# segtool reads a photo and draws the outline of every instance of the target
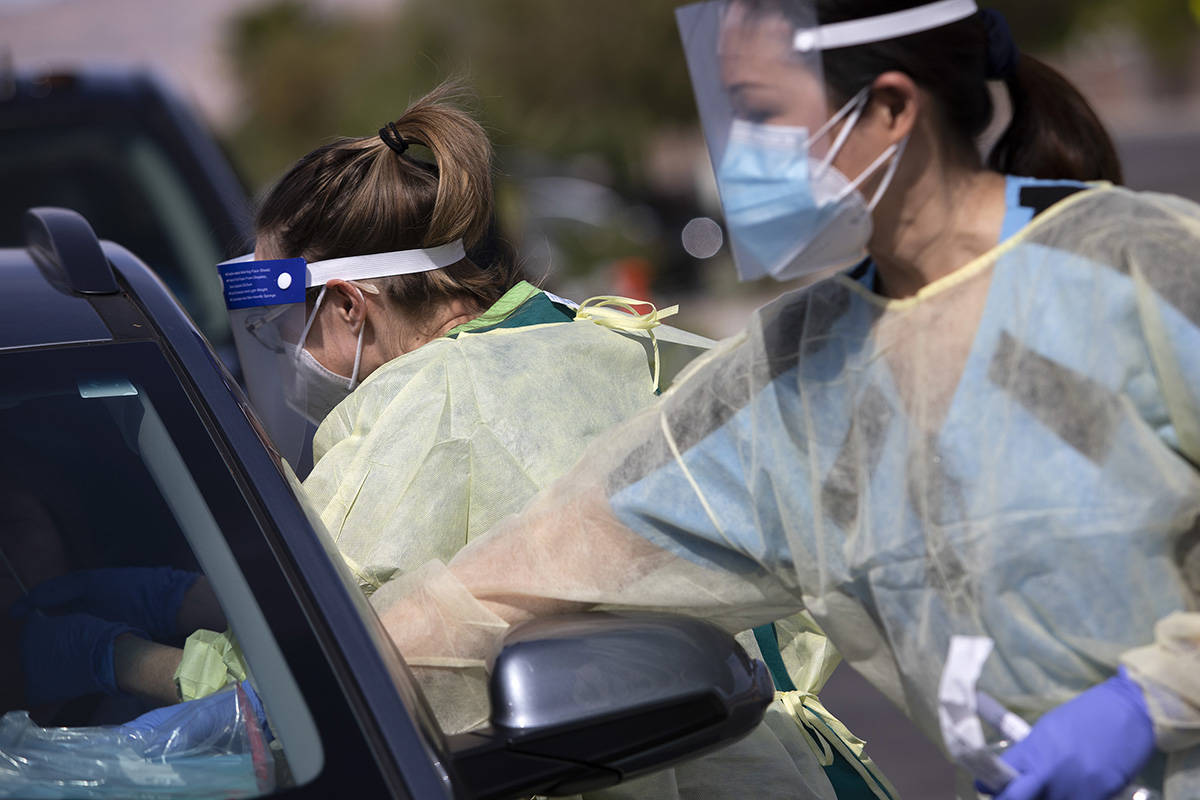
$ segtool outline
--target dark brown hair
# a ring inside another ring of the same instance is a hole
[[[903,71],[935,98],[944,128],[958,153],[977,162],[975,142],[990,122],[995,109],[987,88],[989,39],[983,15],[978,13],[961,21],[893,40],[827,51],[823,54],[826,83],[847,100],[885,71]],[[1115,148],[1100,121],[1076,88],[1050,67],[1027,55],[1020,56],[1012,73],[1005,78],[1012,99],[1013,120],[986,160],[988,167],[1000,172],[1044,179],[1105,180],[1121,183],[1123,177]],[[822,24],[880,15],[921,5],[912,0],[817,0],[818,16]]]
[[[301,158],[269,192],[256,217],[256,234],[272,251],[284,257],[302,257],[312,261],[442,245],[461,238],[469,257],[440,270],[371,280],[403,311],[417,315],[456,297],[483,311],[523,277],[511,248],[498,234],[493,214],[492,149],[485,130],[454,102],[460,92],[455,85],[447,82],[413,104],[392,125],[407,147],[398,153],[378,135],[336,139]],[[432,153],[432,162],[417,158],[417,147]]]
[[[1022,54],[1013,75],[1006,79],[1013,105],[1013,120],[989,156],[988,165],[1000,172],[1044,178],[1067,178],[1079,180],[1107,180],[1117,184],[1123,183],[1123,173],[1119,157],[1109,135],[1091,107],[1078,91],[1057,71],[1035,58]]]
[[[836,96],[833,101],[844,103],[885,72],[902,71],[936,99],[935,113],[954,156],[975,164],[981,163],[975,143],[993,118],[993,104],[987,87],[989,38],[982,12],[960,21],[896,39],[823,51],[824,81]],[[1044,179],[1103,180],[1122,183],[1121,166],[1112,141],[1089,104],[1069,82],[1049,66],[1023,54],[1006,80],[1012,100],[1013,120],[987,158],[986,166],[1000,172]],[[816,0],[819,23],[827,24],[881,15],[920,6],[926,0]],[[789,14],[790,0],[736,0],[761,12]],[[796,17],[795,24],[812,24]]]

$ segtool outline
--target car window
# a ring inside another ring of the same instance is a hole
[[[203,748],[137,758],[109,729],[152,709],[155,704],[127,695],[90,694],[33,708],[26,702],[20,652],[21,621],[0,614],[0,783],[17,795],[55,796],[57,786],[70,795],[68,783],[100,771],[97,795],[175,796],[196,789],[219,796],[254,796],[312,780],[322,771],[325,754],[310,708],[260,602],[271,584],[245,568],[250,546],[262,534],[183,389],[156,345],[146,342],[12,352],[0,357],[0,499],[0,606],[9,607],[42,582],[83,570],[166,567],[205,575],[242,657],[238,663],[261,698],[274,742],[269,744],[248,719],[230,723],[230,735]],[[190,631],[179,631],[160,643],[180,647]],[[44,732],[59,725],[71,728],[70,734]]]
[[[409,714],[421,730],[424,745],[432,761],[439,762],[447,759],[441,730],[432,711],[418,689],[416,682],[353,574],[309,498],[300,480],[286,460],[280,459],[280,466],[304,514],[316,535],[319,544],[332,565],[354,608],[389,670],[393,688],[397,691]]]
[[[224,305],[212,265],[221,259],[223,248],[180,170],[157,143],[131,123],[107,120],[89,125],[55,123],[28,127],[0,128],[0,172],[6,190],[0,194],[0,245],[17,246],[24,244],[21,223],[23,211],[32,206],[62,206],[79,212],[89,220],[100,237],[120,242],[158,271],[209,338],[219,344],[227,339]]]

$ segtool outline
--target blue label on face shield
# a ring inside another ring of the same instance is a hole
[[[300,303],[304,301],[306,270],[306,261],[302,258],[226,262],[218,266],[227,308],[231,310],[274,305]]]

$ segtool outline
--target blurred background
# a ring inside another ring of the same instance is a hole
[[[248,214],[254,200],[293,160],[336,135],[370,135],[443,78],[458,75],[476,95],[476,109],[497,145],[501,221],[535,281],[569,298],[612,292],[681,306],[679,325],[717,338],[736,332],[757,305],[780,291],[778,284],[738,284],[720,233],[717,199],[668,0],[209,0],[0,0],[0,246],[19,244],[19,209],[36,202],[70,205],[84,211],[101,235],[128,244],[163,274],[219,349],[228,340],[213,262],[249,246]],[[988,4],[1006,13],[1020,47],[1052,63],[1080,88],[1115,135],[1131,187],[1174,192],[1200,201],[1200,0],[996,0]],[[903,794],[912,797],[950,796],[950,769],[895,711],[845,668],[822,696],[864,738]],[[193,174],[215,185],[193,193],[166,166],[190,161]],[[133,212],[112,203],[117,185],[125,187]],[[102,192],[86,195],[76,181],[86,172]],[[148,102],[148,93],[181,97],[176,105]],[[56,169],[63,182],[57,189],[42,177]],[[138,113],[147,119],[138,134],[128,132]],[[115,171],[126,156],[135,179]],[[146,85],[127,76],[144,72],[153,78]],[[105,84],[80,77],[117,75]],[[187,140],[190,156],[171,143]]]
[[[708,160],[695,125],[693,102],[668,0],[593,2],[550,0],[223,0],[183,3],[148,0],[0,0],[0,53],[7,47],[12,68],[29,75],[102,67],[145,67],[183,96],[220,140],[252,198],[297,157],[335,135],[368,135],[447,75],[460,75],[477,96],[477,109],[497,144],[502,221],[533,275],[554,291],[579,299],[603,291],[650,297],[664,305],[682,300],[681,323],[716,337],[738,330],[750,310],[779,287],[737,284],[718,230],[703,218],[720,218]],[[1047,59],[1082,88],[1119,141],[1130,185],[1200,197],[1200,0],[996,0],[993,5],[1006,13],[1022,48]]]

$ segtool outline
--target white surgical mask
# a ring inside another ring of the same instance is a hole
[[[907,140],[890,147],[852,182],[831,165],[866,107],[870,92],[865,88],[810,138],[807,128],[758,124],[740,120],[734,121],[727,147],[717,174],[727,225],[738,253],[735,261],[742,279],[749,280],[769,275],[782,281],[829,269],[849,267],[864,258],[872,230],[871,214],[892,180]],[[847,123],[823,160],[811,156],[811,145],[825,136],[843,118]],[[869,205],[858,191],[859,186],[890,159],[891,163]]]
[[[305,341],[322,303],[326,289],[322,287],[315,302],[313,310],[306,321],[301,337],[293,355],[294,369],[293,385],[284,387],[287,402],[292,408],[314,424],[320,424],[331,411],[354,390],[357,385],[363,346],[363,336],[366,325],[364,320],[358,335],[353,370],[349,377],[339,375],[321,364],[304,345]],[[359,291],[362,298],[361,287],[354,285]]]

